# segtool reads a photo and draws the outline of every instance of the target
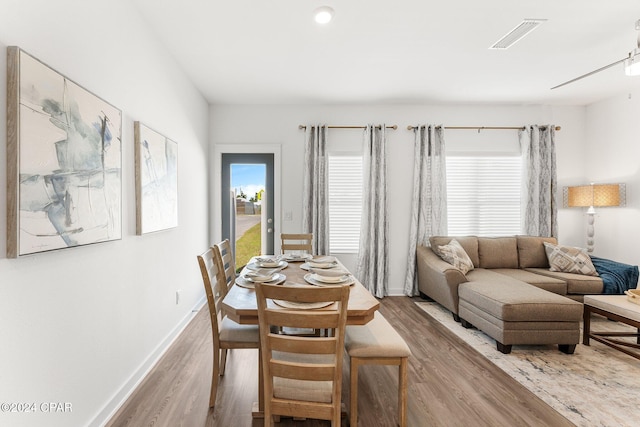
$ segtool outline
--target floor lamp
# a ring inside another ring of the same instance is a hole
[[[595,213],[595,207],[625,206],[625,184],[595,184],[591,183],[590,185],[566,187],[564,193],[565,206],[570,207],[587,207],[587,252],[593,252],[595,242],[594,237],[595,233],[594,229]]]

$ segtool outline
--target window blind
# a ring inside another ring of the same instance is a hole
[[[490,157],[466,156],[447,156],[446,164],[447,170],[447,197],[448,219],[448,235],[500,236],[521,234],[521,174],[522,164],[520,156],[494,156]]]
[[[362,205],[362,155],[329,154],[328,168],[329,172],[328,193],[329,212],[330,248],[331,253],[358,253],[359,243]]]

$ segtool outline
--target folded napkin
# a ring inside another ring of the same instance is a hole
[[[254,280],[267,280],[273,277],[274,274],[277,273],[278,269],[266,269],[262,268],[260,269],[247,271],[244,275],[244,277]]]
[[[321,269],[310,267],[310,271],[318,276],[323,277],[334,278],[338,278],[346,275],[350,275],[350,272],[340,267],[336,268],[328,269]]]
[[[280,257],[258,257],[254,260],[259,264],[266,267],[271,266],[275,267],[279,264],[281,260]]]

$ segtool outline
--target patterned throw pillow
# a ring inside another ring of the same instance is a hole
[[[438,246],[438,253],[442,259],[458,269],[464,274],[473,269],[474,267],[472,262],[468,255],[458,241],[453,239],[446,245]]]
[[[592,276],[599,276],[589,256],[584,249],[566,246],[556,245],[544,242],[545,251],[550,265],[550,271],[573,273]]]

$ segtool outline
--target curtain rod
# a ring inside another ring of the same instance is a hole
[[[365,126],[326,126],[330,129],[364,129],[367,127]],[[387,129],[392,129],[396,130],[398,127],[397,125],[393,125],[391,126],[386,126]],[[307,126],[305,125],[299,125],[299,129],[301,129],[306,130]],[[380,126],[376,126],[376,128],[380,128]]]
[[[480,126],[471,127],[459,126],[445,126],[444,129],[452,129],[473,130],[477,130],[478,132],[482,130],[525,130],[525,127],[494,127],[488,126],[490,127]],[[416,129],[416,127],[409,125],[406,130],[412,130]],[[561,126],[556,126],[555,128],[556,132],[561,130]],[[546,129],[546,126],[543,126],[542,129]],[[441,126],[437,126],[438,128]]]

